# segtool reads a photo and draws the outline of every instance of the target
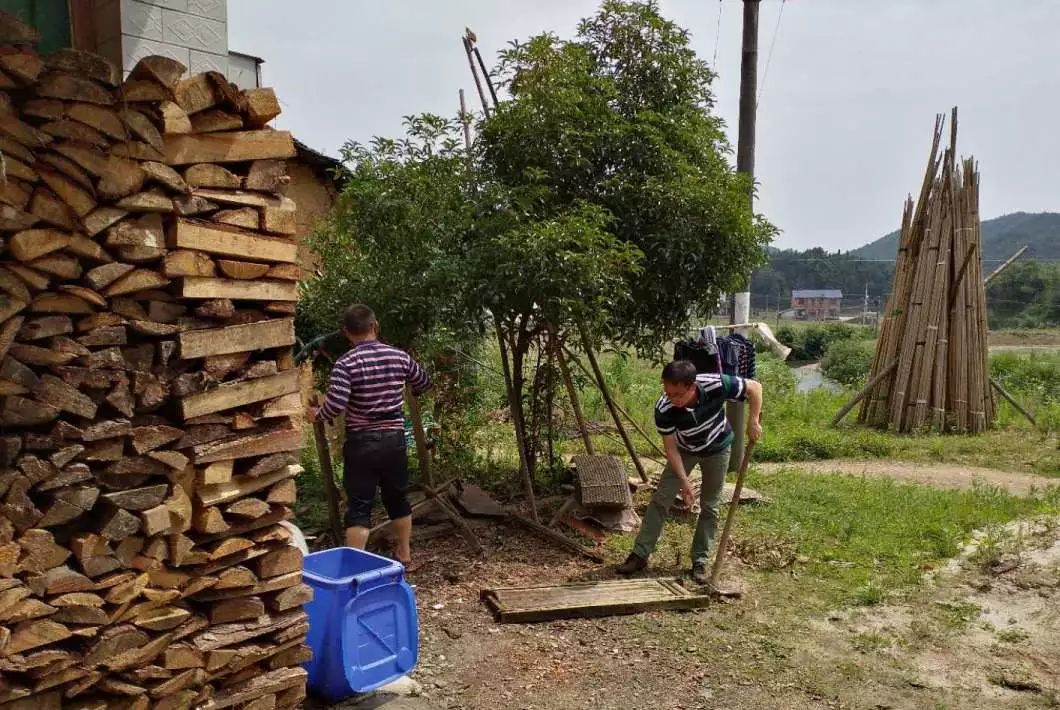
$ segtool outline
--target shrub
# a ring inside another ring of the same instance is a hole
[[[874,349],[871,342],[859,340],[842,340],[831,343],[821,363],[821,370],[826,376],[835,381],[848,386],[860,386],[865,383],[872,364]]]
[[[791,326],[784,326],[778,329],[776,335],[781,342],[792,348],[791,361],[810,361],[822,358],[831,344],[839,341],[872,339],[874,334],[871,328],[843,323],[829,323],[824,325],[814,324],[803,327]]]

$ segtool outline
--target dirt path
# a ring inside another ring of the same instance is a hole
[[[969,489],[978,483],[998,487],[1014,495],[1028,495],[1032,490],[1054,485],[1060,485],[1060,479],[1053,479],[1033,474],[954,464],[936,464],[901,462],[889,460],[835,460],[759,464],[754,468],[761,473],[768,473],[786,469],[793,469],[813,473],[839,473],[858,476],[870,476],[887,477],[902,481],[952,489]]]

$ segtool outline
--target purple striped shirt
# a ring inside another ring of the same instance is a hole
[[[345,425],[348,430],[402,429],[404,425],[403,404],[404,383],[409,383],[415,395],[419,396],[430,388],[430,380],[423,368],[406,352],[377,341],[369,341],[356,344],[336,362],[332,370],[327,396],[318,416],[329,422],[341,412],[345,412]]]

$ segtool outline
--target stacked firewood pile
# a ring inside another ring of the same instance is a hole
[[[239,90],[216,72],[184,78],[185,67],[164,57],[146,57],[123,82],[119,69],[98,56],[70,50],[40,57],[29,47],[34,31],[5,15],[0,22],[0,342],[0,703],[5,708],[287,708],[304,699],[308,588],[301,583],[301,555],[283,524],[295,500],[296,450],[302,446],[297,371],[291,358],[297,281],[294,203],[282,195],[286,179],[283,159],[295,155],[291,135],[265,127],[280,111],[271,89]]]
[[[996,407],[989,380],[985,286],[981,266],[979,199],[979,175],[974,159],[957,160],[956,153],[956,108],[951,121],[950,145],[940,157],[939,150],[943,132],[943,116],[937,118],[932,149],[918,202],[906,201],[892,291],[882,321],[870,380],[863,393],[860,421],[902,432],[932,429],[942,432],[980,433],[993,425]]]

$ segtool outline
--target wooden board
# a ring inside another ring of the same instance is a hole
[[[169,134],[164,137],[166,162],[171,165],[181,165],[212,162],[217,163],[236,162],[272,158],[291,158],[297,155],[291,135],[288,131],[261,130],[252,131],[236,131],[212,134]]]
[[[298,370],[293,370],[268,377],[230,384],[223,384],[198,394],[194,394],[183,398],[180,403],[181,414],[185,420],[211,413],[225,410],[273,398],[298,391],[299,387]]]
[[[184,298],[212,299],[225,298],[240,300],[298,301],[298,288],[296,282],[268,281],[263,280],[251,282],[238,280],[195,277],[186,277],[181,280],[180,296]]]
[[[674,578],[638,579],[508,588],[486,589],[479,595],[498,621],[502,623],[531,623],[563,619],[607,616],[639,613],[656,610],[685,610],[705,607],[711,603],[711,596],[704,594],[696,594],[686,589]]]
[[[227,354],[239,353],[292,345],[295,341],[294,324],[293,318],[267,320],[258,322],[215,329],[187,331],[177,335],[182,358],[188,359]]]
[[[196,222],[187,220],[179,220],[169,235],[169,246],[175,248],[195,250],[228,256],[243,257],[259,261],[295,263],[298,257],[298,244],[292,240],[267,236],[228,227],[219,227],[213,224]]]

